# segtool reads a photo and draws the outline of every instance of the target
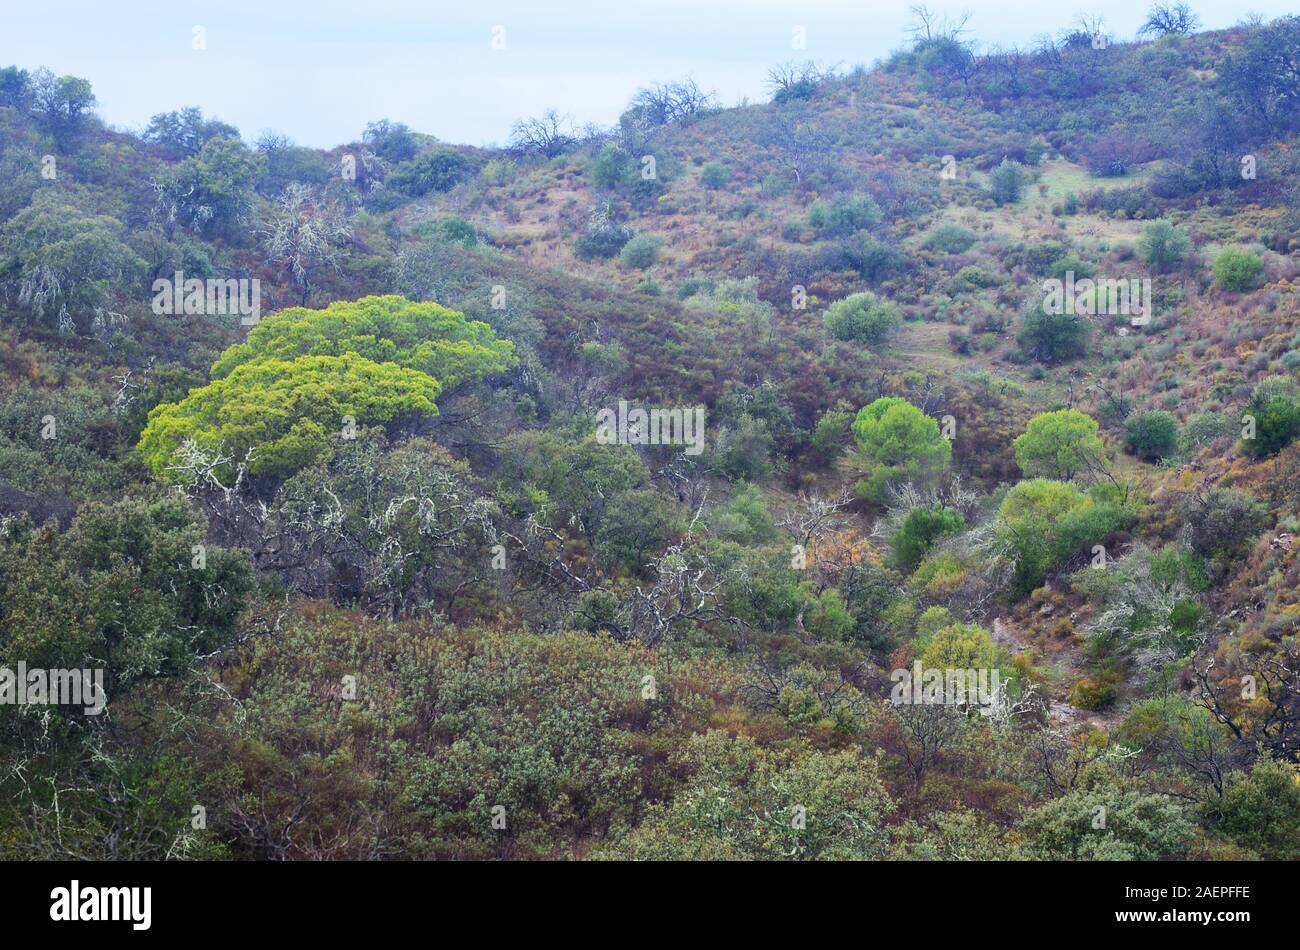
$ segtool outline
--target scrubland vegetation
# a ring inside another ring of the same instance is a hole
[[[19,858],[1006,859],[1300,859],[1300,18],[1200,33],[1163,6],[1132,43],[1080,22],[1030,49],[995,49],[932,17],[886,62],[851,69],[775,66],[771,102],[726,108],[690,80],[646,85],[612,129],[578,129],[556,114],[520,119],[508,148],[464,148],[379,118],[354,141],[323,152],[266,132],[254,143],[198,107],[157,115],[139,135],[104,126],[86,80],[0,68],[0,666],[104,670],[107,710],[0,704],[0,855]],[[596,415],[620,404],[704,412],[703,451],[603,434]],[[920,668],[997,673],[989,702],[898,702],[895,673]],[[158,312],[177,273],[186,281],[258,281],[260,321],[202,306]],[[1044,302],[1050,280],[1082,289],[1062,308]],[[1148,320],[1119,307],[1144,280]]]

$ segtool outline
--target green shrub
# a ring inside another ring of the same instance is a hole
[[[1096,421],[1078,410],[1064,409],[1040,414],[1031,419],[1024,434],[1013,440],[1013,446],[1017,463],[1026,475],[1032,477],[1040,476],[1067,479],[1096,467],[1104,458],[1104,446],[1098,433],[1099,427]]]
[[[1214,804],[1221,815],[1223,833],[1262,858],[1274,860],[1295,860],[1300,857],[1300,788],[1294,768],[1281,761],[1260,758],[1249,773],[1232,771],[1225,778],[1222,798]]]
[[[882,343],[900,328],[902,321],[898,306],[869,292],[859,292],[832,303],[824,314],[824,324],[829,335],[836,340],[861,342],[871,345]]]
[[[1087,352],[1091,333],[1091,327],[1086,317],[1075,313],[1051,313],[1044,310],[1041,300],[1034,300],[1022,318],[1016,336],[1017,341],[1027,356],[1048,364],[1063,362],[1084,356]]]
[[[926,556],[936,541],[943,537],[960,533],[966,524],[962,515],[955,510],[942,506],[920,506],[911,510],[903,520],[901,526],[890,542],[896,564],[905,569],[912,569]]]
[[[1248,426],[1253,419],[1254,432],[1252,437],[1247,433],[1242,440],[1243,449],[1251,454],[1260,457],[1275,454],[1295,440],[1300,433],[1300,387],[1292,377],[1272,376],[1261,381],[1254,391],[1245,411]]]
[[[1178,439],[1178,430],[1176,420],[1170,413],[1162,411],[1150,411],[1131,416],[1126,421],[1125,427],[1127,447],[1132,454],[1144,460],[1153,461],[1169,456],[1176,450]]]
[[[1140,259],[1154,270],[1162,272],[1172,269],[1182,264],[1191,248],[1191,240],[1186,231],[1176,227],[1166,220],[1156,220],[1146,226],[1138,242],[1137,249]]]
[[[859,449],[858,461],[866,473],[866,478],[858,484],[858,493],[877,502],[884,501],[890,484],[902,481],[926,483],[938,477],[951,464],[952,443],[941,435],[936,421],[905,400],[897,397],[882,397],[860,410],[852,425],[852,430]]]
[[[1225,247],[1218,254],[1213,262],[1214,283],[1217,288],[1232,291],[1243,291],[1251,289],[1256,286],[1262,274],[1264,265],[1262,259],[1247,249],[1236,247]]]
[[[976,235],[967,229],[958,225],[950,223],[944,223],[930,230],[922,245],[928,249],[941,251],[948,254],[960,254],[969,249],[976,242]]]
[[[1194,550],[1205,557],[1235,558],[1241,556],[1249,545],[1265,530],[1269,522],[1268,509],[1248,492],[1234,488],[1213,488],[1202,497],[1192,498],[1184,514],[1191,531],[1190,541]]]
[[[662,242],[659,236],[647,234],[640,234],[630,239],[622,248],[619,255],[621,263],[628,267],[639,269],[645,269],[656,263]]]
[[[882,211],[874,200],[868,195],[839,195],[828,201],[818,200],[809,208],[809,223],[816,230],[831,236],[845,236],[873,227],[882,220]]]
[[[1000,165],[990,174],[990,189],[993,200],[999,205],[1019,202],[1025,181],[1025,174],[1022,166],[1017,162],[1004,158]]]
[[[724,187],[730,180],[730,172],[723,164],[713,161],[705,164],[701,169],[700,177],[702,185],[711,189],[718,189]]]

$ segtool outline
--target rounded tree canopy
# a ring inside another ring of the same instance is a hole
[[[212,367],[213,379],[227,376],[237,367],[265,359],[287,360],[302,356],[339,356],[351,352],[375,362],[390,363],[427,374],[437,380],[444,390],[509,369],[516,361],[513,342],[499,338],[487,323],[467,320],[463,314],[432,302],[413,302],[396,294],[335,302],[320,311],[294,306],[265,318],[250,332],[246,342],[228,348]]]

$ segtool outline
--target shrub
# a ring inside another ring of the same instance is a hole
[[[1240,489],[1232,488],[1214,488],[1204,495],[1191,501],[1185,514],[1190,528],[1190,541],[1194,550],[1206,557],[1234,558],[1240,555],[1267,527],[1269,518],[1267,508],[1250,494]]]
[[[644,269],[653,265],[657,260],[662,241],[659,236],[647,234],[641,234],[630,239],[622,248],[619,254],[621,263],[626,266],[638,269]]]
[[[1132,861],[1182,857],[1194,835],[1194,827],[1175,800],[1163,794],[1147,794],[1111,779],[1115,787],[1079,787],[1029,811],[1020,824],[1032,853],[1043,859]],[[1103,829],[1094,827],[1100,809],[1104,809],[1106,819]]]
[[[1006,555],[1013,564],[1017,588],[1027,592],[1041,585],[1048,571],[1074,557],[1087,554],[1094,545],[1101,543],[1131,520],[1133,512],[1113,488],[1097,486],[1086,493],[1073,484],[1045,479],[1031,479],[1017,484],[1006,496],[1000,508],[996,524],[997,536]]]
[[[1162,272],[1175,268],[1184,262],[1191,247],[1191,240],[1187,232],[1164,220],[1157,220],[1147,225],[1137,245],[1137,249],[1140,259],[1154,270]]]
[[[717,189],[724,187],[730,180],[730,171],[722,164],[716,161],[706,163],[701,169],[701,182],[706,188]]]
[[[1170,413],[1162,411],[1149,411],[1129,417],[1125,423],[1126,444],[1130,452],[1142,460],[1153,461],[1169,456],[1176,450],[1178,439],[1178,432],[1176,420]]]
[[[872,197],[866,195],[839,195],[827,202],[819,200],[809,209],[809,223],[814,229],[832,236],[845,236],[873,227],[882,220],[882,211]]]
[[[990,175],[990,189],[993,200],[999,205],[1003,205],[1018,202],[1024,186],[1025,178],[1023,167],[1017,162],[1004,158],[1002,162]]]
[[[1047,364],[1055,364],[1084,356],[1088,350],[1091,328],[1087,318],[1075,313],[1050,313],[1044,309],[1041,300],[1035,299],[1022,317],[1016,338],[1026,355]]]
[[[1233,421],[1227,414],[1208,412],[1192,414],[1184,424],[1179,435],[1179,449],[1184,452],[1193,452],[1237,430]]]
[[[922,245],[929,249],[942,251],[949,254],[960,254],[969,249],[976,242],[976,235],[967,229],[955,224],[947,223],[938,226],[929,232]]]
[[[1217,255],[1213,264],[1214,284],[1221,289],[1232,291],[1243,291],[1251,289],[1258,283],[1263,271],[1263,262],[1258,256],[1246,249],[1237,247],[1225,247]]]
[[[847,445],[853,416],[851,413],[837,410],[828,410],[817,422],[809,441],[810,448],[815,452],[823,464],[827,463]]]
[[[1261,381],[1254,391],[1245,411],[1248,420],[1253,419],[1254,430],[1253,437],[1243,437],[1242,444],[1246,452],[1259,457],[1275,454],[1295,440],[1300,433],[1300,387],[1293,378],[1284,376],[1271,376]]]
[[[632,229],[613,220],[612,208],[607,201],[594,207],[590,213],[586,227],[576,242],[575,252],[579,258],[586,260],[601,258],[610,258],[618,254],[621,250],[633,237]]]
[[[1026,432],[1012,441],[1017,463],[1027,476],[1069,479],[1096,466],[1104,456],[1104,446],[1098,434],[1099,427],[1096,421],[1078,410],[1066,409],[1039,414],[1029,422]]]
[[[419,197],[432,192],[445,192],[475,173],[475,164],[469,159],[451,151],[436,151],[397,166],[385,181],[385,187],[409,197]]]
[[[1217,806],[1223,817],[1222,832],[1262,858],[1276,860],[1295,860],[1300,857],[1300,787],[1294,767],[1283,762],[1261,757],[1255,764],[1250,773],[1232,772],[1225,776],[1223,795]]]
[[[982,628],[973,624],[955,623],[938,630],[918,643],[920,657],[923,667],[934,669],[992,669],[997,666],[998,652],[988,632]]]
[[[945,536],[959,534],[965,525],[964,517],[955,510],[940,505],[932,506],[920,506],[912,509],[903,520],[901,526],[890,542],[895,561],[901,568],[912,569],[926,556],[936,541]]]
[[[917,621],[916,631],[919,638],[927,638],[946,627],[952,626],[955,621],[951,611],[945,607],[936,605],[930,607],[923,611]]]
[[[650,560],[663,549],[680,530],[680,519],[674,506],[659,492],[646,488],[623,491],[611,497],[595,539],[595,549],[603,565],[621,568],[635,575],[645,573]]]
[[[812,607],[805,615],[805,624],[820,640],[845,641],[850,639],[855,625],[855,621],[839,592],[833,588],[829,588],[821,594]]]
[[[824,325],[829,335],[836,340],[861,342],[871,345],[882,343],[901,326],[901,316],[896,305],[869,292],[859,292],[832,303],[824,314]]]
[[[865,232],[860,232],[845,239],[839,244],[838,252],[844,264],[858,271],[862,278],[871,283],[877,283],[904,270],[907,263],[905,256],[891,244],[880,240]]]
[[[859,449],[859,462],[866,471],[866,478],[858,483],[858,493],[875,501],[884,501],[890,483],[905,481],[929,481],[941,474],[951,462],[952,448],[950,441],[942,437],[936,421],[905,400],[897,397],[882,397],[860,410],[852,425],[852,430]]]
[[[1070,704],[1083,709],[1095,711],[1103,709],[1114,701],[1116,694],[1116,684],[1109,678],[1084,677],[1071,686],[1068,696]]]
[[[1024,157],[1025,161],[1028,165],[1035,166],[1039,165],[1050,148],[1050,144],[1043,136],[1036,136],[1025,146],[1024,153]]]

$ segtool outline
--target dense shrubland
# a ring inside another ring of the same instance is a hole
[[[1203,34],[1157,6],[1142,42],[1095,44],[1081,25],[1026,50],[986,50],[937,22],[876,69],[775,68],[772,102],[725,109],[690,80],[645,87],[613,128],[574,130],[554,113],[519,121],[508,149],[457,148],[385,119],[328,153],[268,133],[250,147],[231,126],[194,108],[156,115],[139,136],[103,126],[85,80],[0,69],[0,646],[5,666],[104,667],[110,702],[105,716],[0,705],[0,849],[16,857],[428,858],[1295,858],[1300,809],[1300,487],[1300,231],[1295,18]],[[913,666],[997,670],[1006,688],[991,716],[964,706],[890,703],[891,673]],[[250,331],[233,315],[153,313],[153,281],[184,277],[260,280],[264,316]],[[595,415],[619,402],[705,412],[704,449],[602,440]],[[1105,311],[1119,293],[1102,280],[1151,280],[1151,322]],[[1051,312],[1042,281],[1091,281],[1080,312]]]

